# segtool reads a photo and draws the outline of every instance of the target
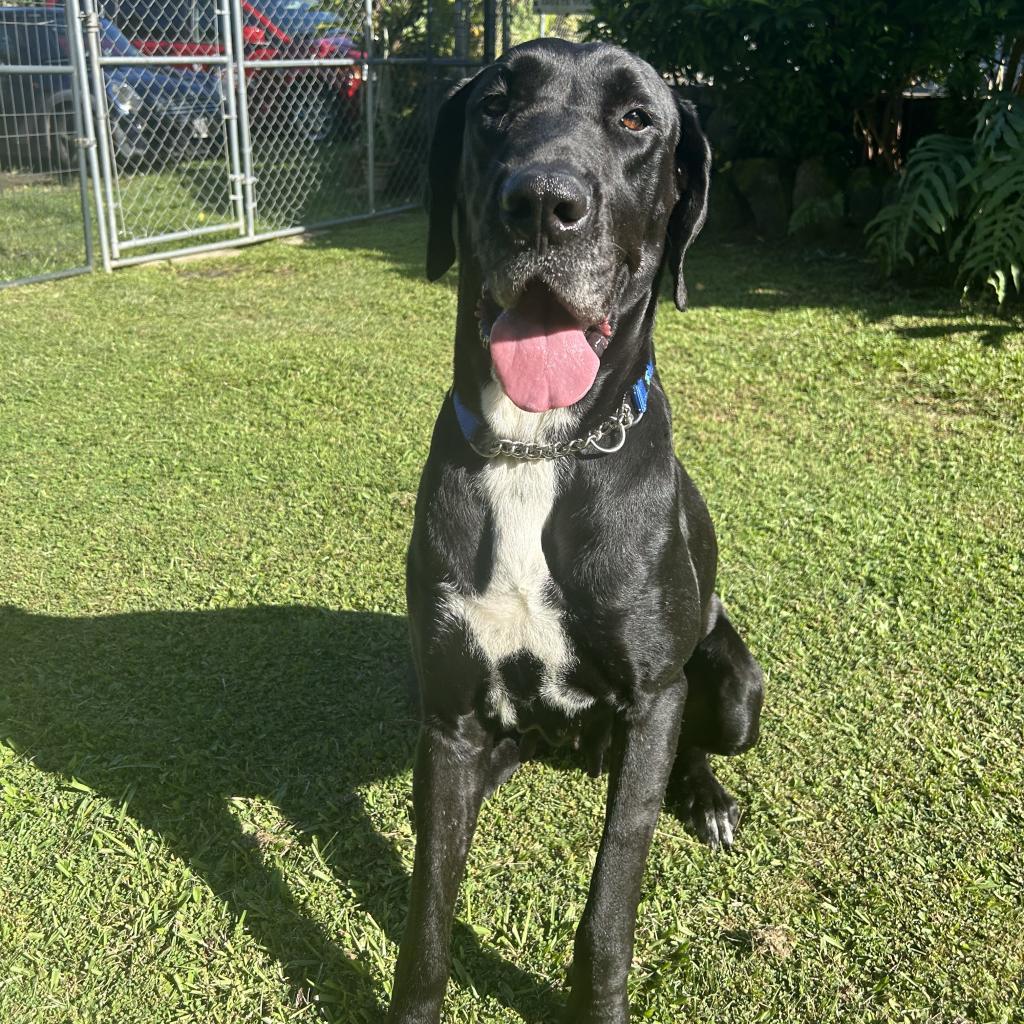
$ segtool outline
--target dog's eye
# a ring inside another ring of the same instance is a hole
[[[484,97],[479,104],[480,111],[487,117],[496,118],[503,116],[508,110],[508,96],[500,92]]]
[[[650,115],[639,107],[624,114],[620,120],[621,125],[631,131],[636,132],[640,132],[650,126],[652,122]]]

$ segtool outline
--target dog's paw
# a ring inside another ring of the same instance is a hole
[[[714,850],[721,849],[728,850],[732,848],[740,817],[739,805],[717,779],[705,761],[694,765],[681,775],[672,779],[668,796],[668,807],[699,840]]]

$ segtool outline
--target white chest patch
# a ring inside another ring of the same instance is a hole
[[[558,611],[546,598],[550,575],[541,544],[542,530],[557,495],[557,467],[554,461],[528,462],[501,457],[490,460],[481,473],[481,486],[489,506],[493,527],[493,563],[489,583],[484,593],[448,593],[445,612],[465,624],[472,641],[490,668],[488,699],[490,710],[506,728],[516,725],[516,713],[500,671],[502,661],[523,653],[531,654],[542,665],[539,695],[543,701],[572,715],[593,702],[590,695],[571,689],[564,682],[565,673],[576,663]],[[495,382],[485,388],[482,405],[484,416],[496,436],[526,441],[543,441],[566,420],[564,410],[530,414],[515,407]]]

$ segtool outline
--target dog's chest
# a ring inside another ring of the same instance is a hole
[[[537,701],[570,717],[592,704],[591,696],[571,686],[567,677],[577,662],[552,593],[553,583],[542,545],[543,529],[558,496],[558,467],[554,461],[525,462],[501,457],[490,461],[479,474],[480,493],[488,508],[492,532],[490,575],[483,591],[450,595],[448,611],[465,625],[470,640],[488,665],[487,710],[505,726],[523,725],[522,704]],[[484,397],[484,411],[496,435],[542,440],[558,422],[559,411],[538,415],[519,412],[501,393],[488,390]],[[526,654],[537,672],[533,692],[522,694],[520,685],[512,685],[512,674],[520,684],[523,674],[512,669]]]

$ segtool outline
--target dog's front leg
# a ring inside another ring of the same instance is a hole
[[[644,869],[676,749],[685,690],[675,685],[657,696],[641,718],[622,721],[616,725],[604,830],[584,912],[577,930],[571,976],[572,990],[566,1016],[567,1024],[627,1024],[629,1017],[627,977],[632,957],[634,930]]]
[[[400,950],[388,1020],[390,1024],[437,1024],[449,972],[449,946],[455,902],[488,776],[492,737],[474,715],[464,715],[449,725],[427,720],[421,730],[414,772],[413,793],[417,840],[407,923]]]

